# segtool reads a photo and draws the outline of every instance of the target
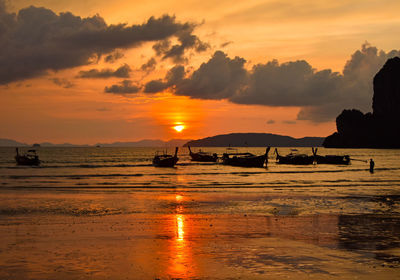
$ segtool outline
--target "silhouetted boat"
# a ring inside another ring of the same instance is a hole
[[[309,156],[305,154],[289,153],[288,155],[284,156],[279,155],[277,148],[275,148],[276,158],[277,163],[280,164],[285,164],[302,165],[306,165],[313,164],[315,159],[314,156],[315,155]]]
[[[350,164],[350,162],[351,160],[349,155],[327,155],[323,156],[317,155],[317,152],[318,148],[312,148],[312,151],[314,155],[316,163],[319,164],[329,164],[346,165]]]
[[[216,153],[212,154],[207,152],[202,152],[200,149],[200,151],[196,153],[192,152],[190,146],[188,146],[190,156],[192,161],[205,162],[216,162],[218,158],[217,154]]]
[[[268,147],[265,154],[263,155],[257,156],[251,153],[224,153],[222,157],[222,162],[225,166],[226,165],[245,167],[263,167],[264,163],[268,164],[268,155],[270,148],[271,147]]]
[[[153,165],[157,167],[172,167],[177,163],[178,159],[177,155],[178,151],[178,147],[176,147],[174,156],[166,154],[164,154],[160,155],[156,154],[153,159]]]
[[[36,166],[40,165],[40,161],[38,155],[36,154],[36,150],[30,149],[32,150],[28,150],[28,152],[22,155],[20,154],[18,148],[16,148],[16,154],[15,158],[17,165],[23,165]]]

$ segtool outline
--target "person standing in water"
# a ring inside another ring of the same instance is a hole
[[[374,166],[375,164],[372,158],[370,160],[370,171],[369,169],[370,173],[372,173],[374,172]]]

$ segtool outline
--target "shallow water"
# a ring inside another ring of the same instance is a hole
[[[318,154],[348,154],[355,159],[349,166],[325,165],[295,166],[276,164],[272,152],[267,168],[244,168],[204,163],[191,163],[185,148],[181,148],[176,168],[156,168],[150,164],[156,148],[94,148],[39,148],[39,154],[43,164],[39,167],[21,167],[14,165],[14,148],[0,148],[0,232],[3,241],[0,247],[0,279],[87,279],[169,279],[174,278],[207,279],[249,279],[316,278],[394,278],[400,276],[400,150],[340,149],[319,149]],[[375,172],[371,174],[367,163],[357,160],[367,160],[371,158],[375,160]],[[265,148],[239,148],[259,155],[265,152]],[[209,152],[221,154],[225,148],[205,148]],[[300,153],[311,153],[311,148],[298,148]],[[291,148],[279,148],[281,154],[289,153]]]

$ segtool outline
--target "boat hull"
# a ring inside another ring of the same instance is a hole
[[[155,156],[153,160],[153,165],[157,167],[174,167],[178,160],[178,158],[176,157],[168,157],[162,158],[158,156]]]
[[[277,159],[277,163],[280,164],[303,165],[310,165],[314,163],[314,157],[312,156],[278,156]]]
[[[237,156],[231,157],[223,157],[223,162],[221,162],[225,165],[237,166],[242,167],[263,167],[266,160],[266,155],[261,155],[263,156],[245,157],[235,157]]]
[[[202,155],[198,153],[190,153],[191,159],[192,161],[203,162],[216,162],[218,157],[214,155]]]
[[[346,165],[350,164],[350,157],[347,155],[342,156],[334,155],[328,155],[324,156],[316,156],[316,160],[317,164],[333,164],[342,165]]]
[[[30,166],[38,166],[40,165],[40,161],[38,157],[31,158],[31,157],[17,155],[15,158],[17,165]]]

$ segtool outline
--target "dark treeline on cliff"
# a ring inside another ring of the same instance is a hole
[[[324,147],[345,148],[400,148],[400,58],[396,57],[388,60],[383,67],[375,76],[373,80],[373,87],[374,91],[372,108],[373,112],[364,114],[358,110],[354,109],[350,110],[344,110],[336,119],[337,131],[325,139],[323,145]]]

